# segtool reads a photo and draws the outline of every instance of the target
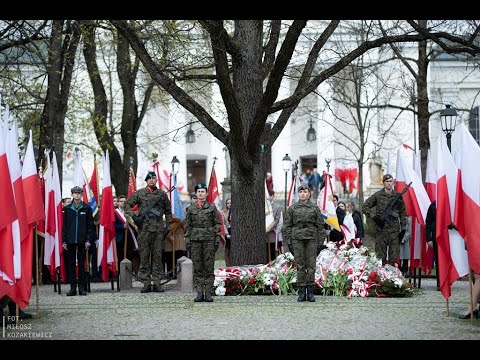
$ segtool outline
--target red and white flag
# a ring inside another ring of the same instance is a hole
[[[464,242],[458,231],[447,229],[454,217],[454,207],[456,194],[457,178],[457,168],[454,163],[444,137],[440,136],[438,141],[437,148],[438,159],[437,160],[437,178],[436,236],[438,251],[440,289],[444,298],[448,299],[451,294],[451,284],[464,275],[468,274],[469,270],[467,255]]]
[[[430,149],[428,149],[427,160],[426,174],[425,181],[425,186],[427,193],[429,197],[432,202],[436,199],[436,185],[437,179],[436,170],[434,166],[432,154]]]
[[[8,130],[2,121],[0,121],[0,204],[3,204],[0,207],[0,280],[8,282],[8,284],[13,285],[15,278],[13,256],[14,258],[14,247],[12,229],[12,223],[17,220],[17,214],[11,182],[10,173],[5,146]]]
[[[216,205],[218,215],[220,219],[222,235],[221,240],[222,244],[226,243],[225,242],[225,238],[226,230],[224,224],[223,217],[221,214],[221,204],[219,195],[217,179],[216,175],[215,168],[213,167],[208,186],[208,194],[206,200],[207,202]]]
[[[28,306],[30,299],[32,284],[33,248],[34,236],[34,225],[39,221],[45,218],[43,203],[39,201],[42,195],[38,175],[36,169],[35,158],[33,149],[32,132],[30,129],[30,135],[23,163],[22,173],[23,189],[24,193],[28,227],[28,235],[21,241],[21,277],[9,291],[8,296],[22,309]]]
[[[100,220],[98,256],[98,265],[102,267],[102,279],[107,283],[109,279],[109,272],[112,271],[112,277],[117,277],[117,263],[115,247],[115,219],[113,203],[113,196],[110,169],[110,165],[108,151],[102,155],[103,165],[102,194]]]
[[[17,123],[15,120],[7,138],[6,145],[7,159],[10,173],[12,190],[14,195],[15,203],[10,205],[16,207],[17,219],[12,224],[12,229],[14,248],[14,267],[15,279],[21,279],[21,241],[28,235],[28,227],[23,188],[22,173],[19,156],[18,143],[18,134]]]
[[[52,280],[56,278],[56,271],[60,269],[60,275],[63,282],[66,282],[66,270],[64,262],[62,240],[63,221],[62,200],[57,161],[55,152],[53,152],[52,167],[51,165],[50,179],[47,178],[48,200],[48,207],[46,211],[47,218],[46,223],[45,246],[44,263],[49,266],[51,276]]]
[[[411,181],[411,185],[407,192],[403,194],[403,199],[405,203],[406,211],[407,215],[417,218],[420,224],[425,225],[425,221],[428,208],[431,202],[426,191],[421,178],[414,170],[412,166],[408,166],[402,156],[400,150],[397,152],[397,171],[396,173],[397,177],[395,185],[395,190],[400,193]]]
[[[455,205],[455,212],[454,221],[460,233],[464,238],[467,244],[468,260],[470,266],[476,274],[480,274],[480,222],[477,220],[480,219],[480,177],[478,167],[478,162],[480,158],[480,148],[464,124],[460,123],[457,127],[456,135],[459,139],[456,144],[460,144],[460,148],[457,154],[458,175],[457,184],[457,195]]]

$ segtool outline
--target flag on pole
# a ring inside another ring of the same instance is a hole
[[[27,218],[23,188],[21,166],[19,157],[18,142],[18,135],[17,122],[15,120],[7,138],[6,145],[7,158],[11,180],[11,184],[15,202],[11,206],[16,206],[17,218],[12,224],[12,229],[14,248],[14,267],[15,279],[19,279],[21,276],[21,241],[28,235],[28,227]]]
[[[89,188],[89,193],[91,196],[88,203],[90,206],[92,210],[92,215],[95,216],[98,211],[99,195],[99,182],[97,165],[96,154],[94,154],[94,166],[91,178],[88,184]]]
[[[339,231],[341,231],[339,223],[336,212],[335,206],[333,202],[333,194],[332,177],[329,173],[324,173],[324,181],[325,185],[321,190],[317,199],[317,204],[322,214],[324,221],[333,228]]]
[[[470,266],[476,274],[480,274],[480,222],[477,220],[480,219],[480,177],[478,171],[478,162],[480,158],[480,148],[464,124],[460,123],[457,127],[456,135],[459,139],[460,148],[457,159],[458,170],[457,189],[457,195],[455,205],[455,223],[460,233],[464,238],[467,244],[468,260]]]
[[[430,149],[428,149],[427,160],[426,175],[425,182],[425,186],[427,193],[429,197],[432,202],[436,199],[436,183],[437,179],[436,170],[434,166],[432,154]]]
[[[226,243],[225,242],[225,238],[226,230],[224,224],[223,218],[221,214],[221,206],[219,194],[216,174],[215,169],[215,162],[212,167],[212,171],[208,187],[208,194],[206,199],[208,203],[214,204],[217,209],[217,215],[219,216],[221,225],[221,230],[222,234],[221,239],[222,244]]]
[[[0,207],[0,278],[12,285],[13,285],[15,278],[13,257],[14,255],[14,249],[12,229],[12,224],[17,218],[17,214],[16,207],[12,205],[15,203],[11,182],[10,172],[8,164],[6,150],[5,148],[7,133],[6,125],[4,125],[3,121],[0,121],[0,204],[5,204]]]
[[[454,163],[444,137],[440,135],[437,147],[437,152],[438,156],[437,163],[437,193],[436,232],[436,236],[438,251],[440,289],[444,298],[448,299],[451,294],[451,284],[464,275],[468,274],[469,270],[467,255],[464,242],[458,231],[447,227],[452,223],[456,195],[457,177],[457,169]]]
[[[127,199],[131,197],[131,195],[137,191],[136,183],[136,179],[134,171],[132,167],[130,167],[129,177],[129,181],[127,193]],[[132,206],[132,211],[137,211],[138,209],[138,204],[135,204],[133,208]]]
[[[84,170],[83,168],[82,161],[81,150],[75,151],[74,159],[75,165],[74,174],[73,185],[81,187],[83,190],[83,202],[89,205],[92,210],[92,215],[95,216],[98,210],[97,203],[96,199],[92,190],[91,189]],[[94,170],[95,172],[95,165]]]
[[[111,271],[113,277],[117,277],[117,263],[116,254],[114,253],[115,233],[115,219],[113,203],[113,197],[110,170],[110,165],[108,152],[107,150],[106,154],[102,154],[103,166],[102,193],[100,223],[98,255],[98,265],[102,267],[102,279],[107,283],[109,279],[109,271]]]
[[[34,234],[33,230],[35,223],[45,218],[43,203],[38,201],[41,196],[41,190],[37,173],[33,148],[32,132],[30,129],[30,135],[23,163],[22,174],[22,178],[28,226],[28,235],[21,241],[21,256],[22,260],[21,269],[21,277],[9,291],[8,296],[22,309],[28,306],[30,299],[32,284],[32,274],[33,254]]]

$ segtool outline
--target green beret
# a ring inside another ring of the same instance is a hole
[[[208,191],[207,185],[203,183],[200,183],[196,185],[194,189],[195,191],[195,192],[199,189],[206,189],[204,190]]]
[[[71,193],[83,193],[83,188],[78,186],[74,186],[76,187],[71,188]]]
[[[151,178],[154,177],[156,177],[157,176],[155,172],[152,171],[148,172],[148,173],[145,178],[145,182],[146,181]]]

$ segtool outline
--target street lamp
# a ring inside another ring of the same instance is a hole
[[[315,141],[316,139],[316,134],[315,130],[312,125],[312,120],[310,120],[310,126],[307,132],[306,138],[307,136],[307,141]]]
[[[440,112],[441,124],[443,132],[446,134],[447,140],[447,145],[450,151],[451,151],[451,141],[452,133],[453,133],[455,129],[457,112],[456,109],[451,107],[451,105],[446,105],[446,108],[441,111]]]
[[[196,142],[195,141],[195,134],[192,129],[192,128],[191,124],[190,127],[188,131],[186,133],[186,142],[187,144]]]
[[[291,159],[287,153],[282,160],[282,163],[283,169],[285,172],[285,214],[286,216],[287,206],[287,183],[288,177],[287,179],[288,172],[291,166]]]
[[[325,158],[326,165],[327,169],[327,173],[329,173],[330,164],[331,160],[330,158]]]
[[[179,170],[180,162],[175,155],[172,159],[171,161],[172,169],[170,176],[170,200],[170,202],[172,198],[173,186],[174,180],[176,180],[176,176]],[[175,179],[174,177],[175,175]]]

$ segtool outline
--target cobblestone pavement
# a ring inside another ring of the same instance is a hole
[[[134,289],[112,292],[109,282],[92,284],[92,292],[85,296],[66,297],[68,286],[63,286],[61,296],[54,292],[52,284],[39,287],[39,315],[35,315],[35,286],[32,290],[32,299],[28,311],[34,315],[33,319],[20,322],[21,329],[3,329],[2,339],[22,338],[55,339],[201,339],[301,339],[314,340],[329,339],[352,340],[382,339],[425,340],[433,339],[480,340],[480,320],[459,320],[458,315],[465,311],[469,298],[468,281],[457,281],[452,287],[452,295],[449,301],[450,316],[446,316],[446,302],[436,289],[435,279],[422,279],[422,288],[417,295],[410,298],[354,298],[317,296],[317,303],[297,303],[295,295],[281,296],[244,296],[214,297],[214,303],[193,303],[194,293],[180,293],[173,282],[166,285],[166,292],[141,294],[142,283],[134,281]]]

